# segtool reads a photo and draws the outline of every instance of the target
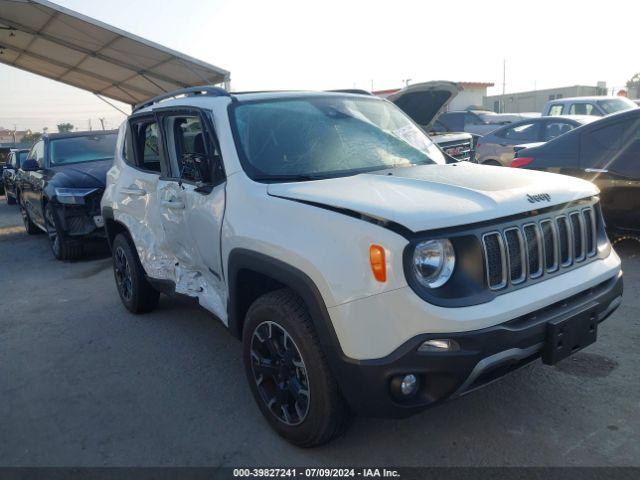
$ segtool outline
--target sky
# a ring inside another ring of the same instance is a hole
[[[401,87],[408,78],[413,83],[432,80],[495,82],[488,94],[502,93],[503,60],[506,60],[506,93],[573,85],[595,85],[599,81],[606,81],[609,88],[620,89],[640,68],[640,58],[637,54],[637,20],[640,16],[640,1],[609,0],[605,2],[542,0],[534,2],[487,0],[424,1],[294,0],[88,0],[54,0],[59,4],[230,71],[232,90],[361,88],[369,90]],[[70,122],[80,129],[97,128],[102,117],[108,128],[116,128],[125,117],[90,93],[0,64],[0,127],[54,131],[57,123]]]

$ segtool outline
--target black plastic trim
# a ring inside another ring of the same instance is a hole
[[[599,284],[556,303],[504,323],[474,331],[446,333],[425,333],[412,338],[384,358],[360,361],[343,360],[337,374],[340,385],[349,385],[348,389],[343,392],[353,410],[364,415],[380,417],[405,417],[475,390],[540,357],[547,333],[547,323],[553,320],[575,316],[587,308],[592,308],[601,323],[618,308],[623,292],[623,276],[621,272]],[[421,387],[418,394],[404,401],[394,397],[390,391],[393,378],[413,372],[419,379]],[[419,352],[418,348],[424,341],[432,339],[451,339],[456,341],[461,348],[450,352]]]

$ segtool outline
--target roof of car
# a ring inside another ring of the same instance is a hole
[[[570,97],[557,99],[548,101],[551,103],[557,103],[577,101],[592,101],[605,100],[620,99],[623,97],[615,96],[583,96],[579,97]]]
[[[259,91],[257,92],[231,92],[231,96],[237,100],[242,102],[244,101],[267,100],[289,98],[320,97],[334,96],[339,97],[353,97],[360,98],[364,97],[381,100],[378,97],[364,93],[354,93],[354,91]]]
[[[539,117],[542,119],[560,119],[573,120],[582,124],[589,123],[593,121],[598,120],[600,117],[592,115],[577,115],[563,114],[565,115],[545,116]]]
[[[59,133],[48,133],[43,136],[43,138],[53,139],[68,138],[84,136],[93,135],[102,135],[113,134],[117,133],[117,130],[93,130],[89,131],[78,131]]]

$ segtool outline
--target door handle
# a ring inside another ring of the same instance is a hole
[[[607,169],[591,168],[585,168],[585,172],[590,173],[608,173],[608,171]]]
[[[138,188],[120,188],[120,193],[133,196],[143,196],[147,194],[146,190]]]
[[[171,201],[163,200],[161,203],[164,207],[172,209],[183,209],[186,207],[185,206],[184,202],[180,201]]]

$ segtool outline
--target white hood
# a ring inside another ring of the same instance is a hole
[[[570,202],[598,194],[598,189],[592,183],[571,177],[537,171],[478,165],[464,162],[454,164],[404,167],[347,177],[306,182],[270,184],[267,191],[270,195],[346,209],[380,219],[395,222],[413,231],[431,230],[485,221],[559,204]]]

